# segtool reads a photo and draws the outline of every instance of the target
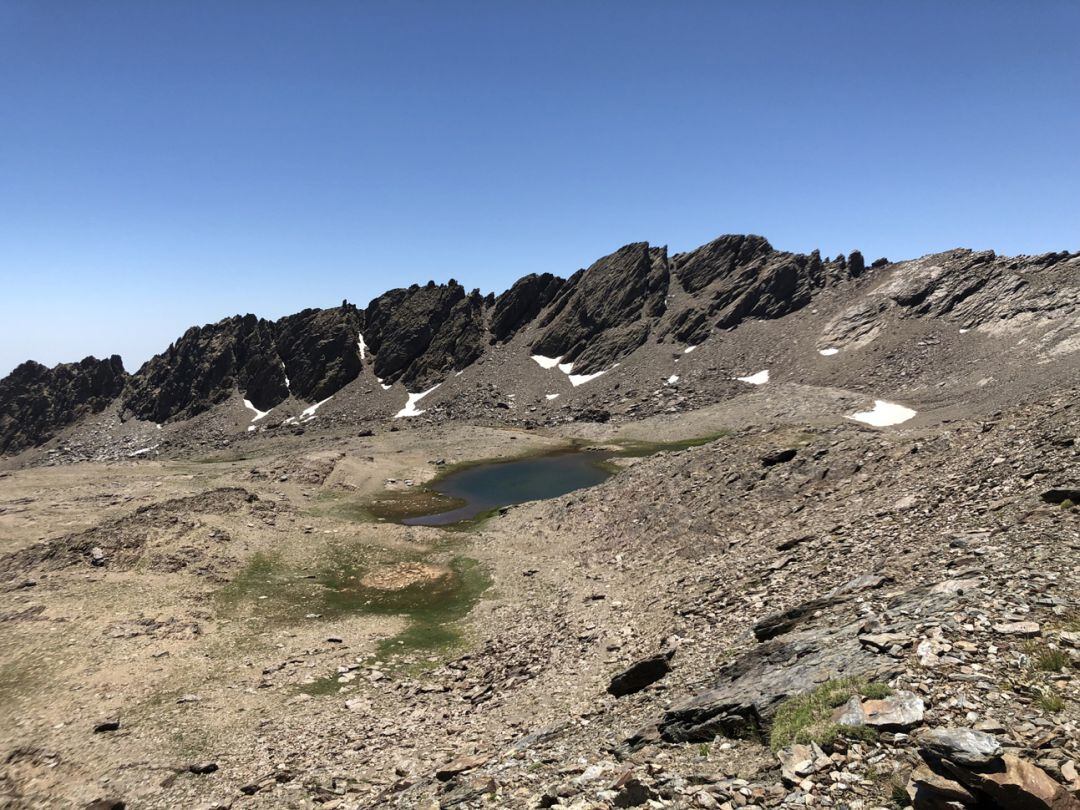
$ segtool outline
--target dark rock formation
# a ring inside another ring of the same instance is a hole
[[[490,322],[490,330],[493,341],[504,341],[512,337],[519,330],[534,319],[556,296],[565,284],[565,280],[548,273],[542,275],[532,274],[522,277],[495,300]]]
[[[124,409],[140,418],[161,422],[175,418],[189,418],[229,398],[237,390],[261,410],[269,410],[292,394],[303,400],[317,400],[328,396],[359,375],[362,363],[359,356],[360,314],[354,306],[348,305],[326,310],[309,309],[272,323],[249,314],[230,318],[202,327],[192,327],[164,353],[149,360],[131,379],[124,396]]]
[[[412,390],[419,390],[438,382],[449,372],[462,369],[482,355],[486,341],[484,326],[484,301],[477,290],[467,295],[463,287],[452,280],[447,285],[437,285],[432,282],[423,287],[417,285],[392,290],[372,301],[365,311],[364,337],[375,354],[374,373],[388,384],[401,381]]]
[[[607,689],[608,693],[618,697],[624,696],[638,692],[661,679],[671,671],[671,659],[675,651],[671,649],[640,660],[612,678]]]
[[[544,331],[532,344],[532,352],[574,362],[575,373],[592,373],[604,369],[642,344],[650,332],[650,320],[664,313],[669,280],[666,248],[652,248],[644,242],[627,245],[571,277],[538,323]]]
[[[275,323],[277,354],[288,378],[291,393],[302,400],[320,401],[333,394],[359,375],[362,365],[359,350],[362,316],[355,306],[347,304],[331,309],[308,309],[294,315],[283,317]],[[279,387],[270,402],[279,403],[284,397]],[[275,384],[279,381],[284,384],[282,374],[270,374]],[[256,406],[265,409],[255,398],[248,396]],[[246,390],[250,393],[254,392],[250,384]]]
[[[0,382],[0,453],[16,452],[45,441],[59,428],[71,423],[88,413],[100,412],[121,392],[127,378],[120,356],[114,355],[106,361],[88,357],[77,363],[60,364],[51,369],[32,361],[26,361]]]
[[[778,252],[761,236],[727,235],[688,253],[676,255],[672,260],[675,277],[685,290],[695,296],[695,303],[686,309],[675,312],[661,333],[684,343],[700,343],[713,328],[729,329],[748,318],[778,319],[809,304],[814,294],[829,283],[852,276],[852,265],[842,258],[832,263],[824,263],[816,251],[809,255]],[[858,272],[863,273],[862,255],[856,252]]]

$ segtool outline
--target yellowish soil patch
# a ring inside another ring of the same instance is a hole
[[[418,585],[430,585],[452,576],[452,570],[446,567],[416,562],[404,562],[391,566],[377,569],[364,575],[361,580],[361,585],[367,588],[386,591],[398,591]]]

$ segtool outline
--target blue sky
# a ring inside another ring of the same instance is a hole
[[[960,245],[1022,254],[1080,247],[1080,4],[1073,2],[629,2],[243,2],[65,2],[0,0],[0,375],[27,357],[51,363],[119,352],[132,370],[190,326],[249,311],[268,317],[348,299],[362,305],[387,288],[436,278],[499,292],[525,272],[569,273],[629,241],[645,240],[683,251],[727,232],[759,232],[781,249],[903,258]]]

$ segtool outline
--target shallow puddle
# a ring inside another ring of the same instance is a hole
[[[410,525],[444,526],[470,520],[503,507],[526,502],[554,498],[576,490],[597,485],[614,474],[604,462],[612,454],[588,451],[572,451],[507,461],[480,464],[455,471],[429,485],[430,490],[462,504],[451,509],[430,514],[406,517],[400,522]]]

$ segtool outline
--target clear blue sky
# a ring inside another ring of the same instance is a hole
[[[569,273],[628,241],[645,240],[681,251],[728,232],[760,232],[781,249],[903,258],[960,245],[1015,253],[1080,248],[1080,2],[884,2],[586,2],[451,2],[193,2],[0,0],[0,375],[30,356],[48,364],[118,351],[132,370],[191,325],[250,310],[267,318],[347,299],[362,304],[389,287],[454,277],[467,286],[500,291],[525,272]]]

